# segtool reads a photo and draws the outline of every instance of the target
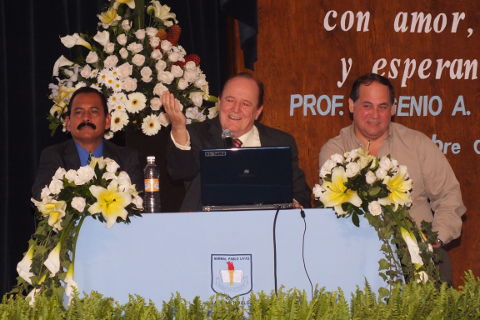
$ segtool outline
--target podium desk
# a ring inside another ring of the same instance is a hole
[[[122,303],[127,302],[129,294],[137,294],[154,301],[158,306],[176,292],[189,301],[198,295],[203,301],[220,291],[232,297],[241,296],[248,298],[249,291],[270,293],[274,288],[273,226],[275,211],[240,211],[236,212],[208,212],[144,214],[142,218],[134,217],[129,225],[120,222],[108,230],[104,224],[90,218],[85,220],[78,239],[75,267],[75,277],[81,293],[95,290]],[[304,245],[304,257],[307,270],[314,285],[331,290],[342,289],[347,297],[359,286],[363,288],[366,278],[374,291],[385,284],[378,274],[378,262],[382,255],[380,251],[381,244],[374,229],[363,218],[359,228],[353,225],[350,219],[338,219],[331,209],[307,209],[305,220],[307,227]],[[310,294],[310,285],[304,269],[302,257],[302,242],[304,223],[298,209],[280,211],[276,224],[277,276],[278,287],[305,289]]]

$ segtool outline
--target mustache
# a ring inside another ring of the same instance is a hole
[[[96,125],[93,123],[87,122],[83,122],[81,123],[77,126],[77,130],[81,130],[83,127],[87,126],[93,129],[94,130],[96,129]]]

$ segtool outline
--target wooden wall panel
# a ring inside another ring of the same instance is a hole
[[[384,57],[388,62],[395,58],[401,59],[398,77],[390,76],[399,96],[431,98],[437,96],[442,101],[442,110],[438,115],[416,116],[396,116],[395,121],[421,131],[431,137],[434,133],[441,141],[458,143],[462,146],[459,154],[453,154],[450,148],[446,154],[461,184],[465,204],[468,210],[461,239],[451,244],[450,253],[453,260],[454,280],[458,285],[465,270],[472,269],[476,275],[480,276],[480,206],[477,193],[480,185],[480,142],[475,153],[473,146],[480,137],[480,96],[479,83],[480,67],[472,71],[467,79],[451,79],[448,70],[439,73],[441,77],[436,77],[437,59],[449,60],[462,59],[478,64],[480,49],[480,1],[418,0],[390,1],[360,0],[298,0],[292,1],[258,0],[259,15],[258,60],[255,66],[255,74],[266,83],[266,101],[262,121],[267,124],[289,132],[295,136],[299,147],[300,165],[305,170],[310,187],[318,182],[318,153],[322,145],[329,139],[337,135],[340,129],[352,122],[348,110],[347,99],[353,79],[360,75],[371,71],[375,61]],[[290,116],[290,99],[293,94],[331,97],[337,95],[343,96],[343,105],[335,115],[324,116],[309,114],[305,117],[299,108]],[[400,12],[406,12],[410,22],[412,12],[421,12],[432,17],[432,28],[431,32],[394,32],[395,16]],[[354,27],[346,32],[341,30],[341,15],[347,15],[354,15],[358,12],[369,12],[370,16],[367,32],[357,32]],[[432,64],[427,78],[421,79],[416,73],[402,85],[403,64],[407,59],[415,59],[418,65],[427,58]],[[353,64],[345,83],[341,86],[336,85],[342,78],[341,58],[352,58]],[[337,20],[329,19],[330,24],[336,23],[337,27],[329,32],[324,27],[325,15],[331,10],[338,12]],[[452,117],[452,110],[460,95],[464,98],[466,114],[459,112]],[[237,45],[237,71],[243,70],[240,52]],[[452,31],[453,18],[455,14],[461,18],[456,29]],[[446,23],[443,33],[433,30],[434,19],[438,31],[442,28],[442,20]],[[341,110],[343,115],[337,113]]]

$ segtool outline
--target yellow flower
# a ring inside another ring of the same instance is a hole
[[[32,201],[44,217],[48,217],[48,224],[52,227],[54,231],[58,231],[62,230],[62,225],[61,227],[62,219],[66,213],[65,211],[67,206],[65,201],[61,201],[53,200],[48,198],[44,199],[40,202],[32,198]]]
[[[412,189],[412,179],[406,179],[406,171],[401,171],[392,177],[385,177],[384,182],[389,190],[389,194],[386,199],[388,202],[395,204],[395,206],[400,205],[409,205],[411,202],[410,190]]]
[[[89,189],[92,194],[97,200],[88,210],[91,214],[101,213],[107,223],[107,227],[110,228],[116,221],[118,216],[119,217],[126,221],[128,213],[125,207],[131,203],[131,195],[127,192],[120,192],[117,187],[119,185],[113,180],[106,189],[102,187],[93,185]]]
[[[68,303],[69,305],[74,295],[74,292],[78,287],[77,283],[74,280],[74,265],[72,262],[69,266],[67,273],[64,280],[66,284],[65,293],[68,298]]]
[[[104,28],[108,28],[111,25],[115,23],[121,19],[121,18],[117,13],[116,9],[113,7],[98,15],[97,16],[101,22]]]
[[[147,13],[151,14],[153,13],[155,17],[162,20],[165,25],[165,26],[169,27],[173,25],[173,22],[168,20],[172,18],[175,22],[179,22],[176,20],[176,16],[174,13],[170,12],[170,7],[166,5],[161,5],[159,1],[153,1],[150,3],[152,3],[147,9]]]
[[[423,264],[423,261],[420,255],[420,251],[417,240],[413,234],[401,226],[400,231],[403,239],[407,245],[411,260],[411,262],[415,265],[416,269],[420,268]]]
[[[342,208],[342,204],[348,202],[358,207],[362,204],[362,201],[355,190],[348,189],[345,185],[348,179],[346,175],[343,167],[337,167],[332,170],[332,182],[324,181],[323,186],[326,191],[321,194],[319,198],[322,203],[327,207],[334,207],[335,211],[340,215],[346,214]]]

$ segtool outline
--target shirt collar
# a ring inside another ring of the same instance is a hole
[[[80,165],[83,166],[88,165],[90,153],[81,146],[75,142],[75,146],[80,159]],[[92,152],[92,156],[97,158],[103,156],[103,141],[101,141],[101,142],[97,148]]]

